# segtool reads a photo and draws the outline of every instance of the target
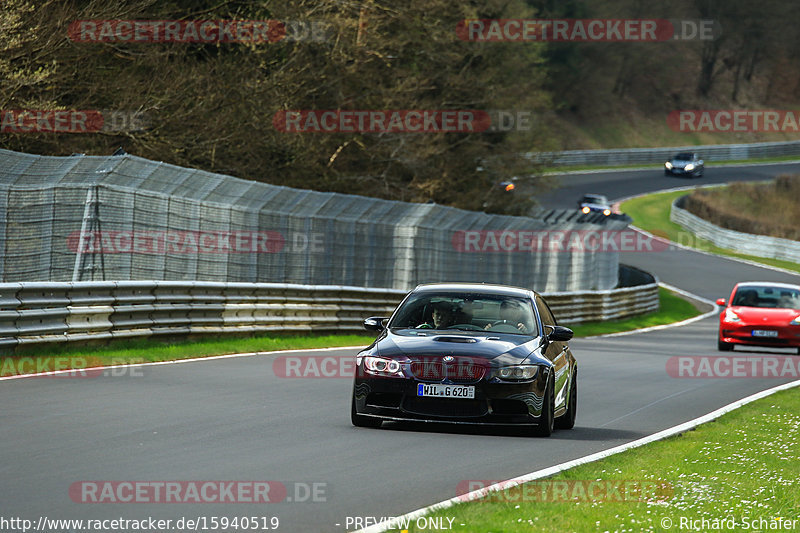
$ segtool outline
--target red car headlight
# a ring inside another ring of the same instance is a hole
[[[730,308],[725,309],[724,317],[724,321],[731,322],[737,322],[741,320]]]
[[[796,317],[790,322],[790,325],[796,326],[800,326],[800,315]]]

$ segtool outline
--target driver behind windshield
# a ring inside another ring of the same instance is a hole
[[[500,306],[500,320],[486,325],[485,328],[487,330],[491,329],[494,325],[501,324],[508,324],[514,327],[522,333],[528,333],[529,329],[525,323],[525,312],[517,303],[511,300],[504,300]]]
[[[439,304],[434,307],[432,314],[432,320],[433,324],[427,323],[420,324],[417,328],[423,328],[444,329],[453,325],[454,314],[452,308],[443,304]]]

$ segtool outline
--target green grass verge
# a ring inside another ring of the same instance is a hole
[[[244,338],[218,337],[200,340],[165,341],[156,339],[119,340],[96,346],[65,344],[22,346],[15,353],[0,357],[0,376],[4,376],[70,368],[85,368],[108,365],[134,364],[249,352],[265,352],[289,349],[307,349],[346,346],[366,346],[374,340],[374,336],[364,335],[288,336],[272,335]],[[654,313],[617,321],[595,322],[574,325],[575,337],[617,332],[679,321],[700,314],[694,305],[664,289],[660,289],[660,310]]]
[[[644,196],[621,203],[620,210],[632,217],[634,225],[655,235],[699,250],[752,261],[789,270],[800,273],[800,265],[789,261],[761,257],[744,254],[721,248],[704,239],[697,237],[669,219],[671,204],[676,198],[688,194],[690,191],[674,191],[676,192],[658,193]]]
[[[472,532],[567,531],[573,532],[717,530],[740,531],[776,531],[774,518],[795,519],[794,526],[781,530],[800,531],[800,397],[798,388],[780,392],[742,407],[692,431],[568,470],[545,481],[536,481],[430,514],[428,518],[452,519],[452,531]],[[682,524],[681,520],[711,520],[736,519],[736,528],[726,528],[695,522]],[[579,489],[589,489],[596,480],[600,487],[628,487],[618,493],[593,490],[587,493],[601,497],[593,499]],[[412,520],[409,532],[423,531]],[[760,527],[748,527],[761,518]],[[462,493],[453,487],[452,497]],[[567,439],[570,431],[561,431]]]
[[[149,362],[176,360],[227,354],[253,352],[264,352],[289,349],[308,349],[347,346],[366,346],[374,340],[374,336],[359,335],[277,336],[273,335],[243,338],[219,337],[201,340],[164,342],[154,339],[120,340],[99,346],[81,346],[69,344],[39,345],[18,348],[14,354],[0,357],[0,376],[12,375],[20,373],[20,366],[12,363],[27,357],[26,365],[21,368],[43,368],[47,370],[71,368],[80,368],[116,364],[139,364]]]
[[[589,322],[569,326],[574,332],[576,337],[582,337],[621,332],[682,321],[701,314],[701,312],[694,304],[666,289],[659,287],[660,309],[656,312],[620,320]]]

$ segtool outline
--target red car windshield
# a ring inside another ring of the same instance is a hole
[[[761,308],[775,308],[800,309],[800,290],[796,289],[770,286],[755,286],[749,285],[738,288],[732,300],[731,305]]]

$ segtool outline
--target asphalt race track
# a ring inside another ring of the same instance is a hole
[[[579,362],[580,399],[576,429],[556,432],[550,439],[529,438],[510,431],[461,429],[448,426],[387,425],[377,430],[351,427],[349,419],[350,380],[346,378],[311,379],[281,378],[272,369],[276,354],[144,367],[139,375],[90,378],[35,378],[1,381],[0,515],[30,519],[147,518],[278,516],[281,532],[344,531],[347,517],[378,517],[398,515],[456,495],[459,481],[509,478],[615,446],[703,415],[737,399],[793,379],[703,379],[670,377],[666,364],[672,356],[716,356],[715,316],[682,327],[611,338],[575,340],[570,343]],[[68,492],[73,482],[88,481],[281,481],[289,490],[288,498],[308,500],[306,488],[317,483],[318,501],[285,501],[269,504],[148,503],[118,504],[75,503]],[[735,281],[753,279],[800,282],[796,276],[680,249],[654,253],[627,253],[621,260],[656,273],[661,280],[709,299],[727,297]],[[666,178],[658,171],[569,175],[562,194],[570,206],[583,192],[602,192],[612,198],[691,183],[679,178]],[[706,176],[695,183],[766,177],[799,168],[795,164],[706,170]],[[731,354],[761,357],[770,350],[737,350]],[[355,350],[322,351],[325,356],[352,355]]]
[[[541,204],[548,208],[574,208],[582,195],[591,193],[604,195],[613,200],[640,194],[671,188],[739,181],[769,180],[780,174],[793,174],[800,173],[800,163],[796,162],[750,165],[736,165],[716,167],[712,163],[705,166],[704,177],[691,179],[679,176],[665,176],[662,167],[643,170],[616,170],[566,174],[554,177],[559,187],[542,195]]]

